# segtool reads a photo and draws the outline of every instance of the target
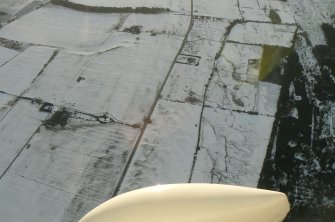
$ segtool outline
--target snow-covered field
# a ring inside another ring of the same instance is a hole
[[[0,174],[3,175],[6,171],[12,162],[17,156],[21,151],[26,144],[29,139],[33,136],[41,124],[41,120],[42,120],[46,117],[45,113],[38,112],[38,107],[32,105],[28,102],[24,101],[19,101],[1,120],[0,124],[1,132],[1,148]]]
[[[5,65],[0,69],[0,76],[1,80],[0,85],[1,90],[11,94],[17,95],[21,95],[35,80],[38,76],[39,72],[48,61],[54,52],[54,48],[44,47],[33,47],[29,48],[12,59]]]
[[[39,97],[46,101],[58,104],[64,104],[80,110],[91,113],[97,113],[108,112],[120,120],[127,121],[133,123],[140,123],[147,114],[166,75],[166,71],[171,65],[176,47],[181,41],[178,37],[168,36],[161,36],[154,38],[147,34],[143,34],[138,41],[131,43],[127,46],[117,46],[113,49],[107,52],[95,55],[83,55],[61,51],[49,65],[44,72],[31,86],[24,95],[30,97]],[[125,39],[130,34],[121,34]]]
[[[171,183],[184,183],[188,182],[190,174],[190,168],[192,164],[194,151],[197,142],[198,120],[201,111],[201,107],[192,105],[187,103],[179,103],[160,100],[157,105],[151,119],[152,123],[147,128],[142,138],[132,162],[124,180],[122,184],[120,192],[124,192],[152,185]]]
[[[18,53],[17,51],[6,48],[0,46],[0,66],[2,66],[6,63],[11,59],[17,55]]]
[[[180,55],[186,57],[185,59],[178,57],[165,86],[152,117],[152,123],[148,125],[121,187],[122,192],[145,186],[171,182],[214,182],[236,184],[256,187],[270,136],[280,90],[278,85],[258,81],[259,65],[250,64],[250,61],[261,60],[263,51],[261,45],[275,45],[285,47],[292,47],[296,26],[265,24],[240,21],[236,24],[220,17],[215,19],[197,17],[193,21],[194,25],[189,34]],[[175,123],[176,127],[170,132],[169,123],[159,124],[161,120],[155,121],[160,116],[165,119],[172,111],[176,116],[183,115],[188,117]],[[184,127],[194,125],[194,129],[184,136]],[[248,30],[253,30],[254,36],[258,38],[254,41],[248,35]],[[191,103],[194,107],[191,113],[186,106]],[[183,163],[181,166],[179,156],[184,155]],[[170,135],[170,141],[166,142],[166,132]],[[211,29],[215,30],[212,35],[206,35]],[[183,144],[192,144],[191,149]],[[230,24],[230,32],[226,31]],[[226,122],[234,122],[233,126]],[[177,106],[179,111],[174,111]],[[183,135],[182,140],[178,135]],[[165,107],[172,102],[171,106]]]
[[[221,183],[257,187],[276,117],[277,105],[281,91],[280,73],[267,73],[264,78],[264,67],[274,68],[264,62],[269,58],[268,50],[274,50],[271,64],[279,65],[286,57],[279,54],[296,46],[305,66],[316,66],[316,61],[308,58],[309,54],[296,45],[297,33],[308,32],[313,46],[325,42],[325,37],[318,33],[320,23],[329,22],[334,10],[326,7],[332,0],[322,3],[316,0],[304,0],[303,10],[299,11],[299,3],[293,1],[265,0],[163,0],[119,1],[97,0],[41,1],[0,1],[0,11],[7,17],[0,31],[0,219],[6,221],[48,221],[61,222],[78,221],[84,214],[102,202],[121,193],[146,186],[167,183],[185,183],[192,182]],[[309,12],[314,14],[313,6],[323,13],[316,16],[315,23],[307,18]],[[329,125],[329,134],[334,136],[335,126]]]
[[[35,0],[14,0],[16,1],[10,0],[2,0],[0,3],[0,11],[7,14],[12,15],[13,15],[28,5],[34,1]]]
[[[228,19],[230,20],[239,19],[241,16],[239,12],[239,8],[237,7],[238,1],[236,0],[213,0],[209,1],[203,0],[195,0],[193,1],[194,7],[194,15],[199,16],[206,16],[211,17]]]
[[[82,123],[73,121],[65,129],[51,130],[41,127],[24,147],[18,140],[15,145],[19,143],[23,150],[12,166],[1,181],[0,186],[1,199],[8,199],[11,206],[31,212],[29,215],[19,214],[8,210],[2,206],[1,218],[7,221],[17,220],[28,221],[41,221],[52,216],[51,221],[57,221],[61,218],[66,221],[78,221],[82,215],[112,194],[114,188],[132,149],[139,130],[116,124],[96,125],[90,124],[86,126]],[[33,133],[21,128],[20,134],[31,137]],[[17,181],[24,185],[20,189],[17,185]],[[41,121],[35,120],[37,124],[36,129]],[[16,129],[7,129],[13,131],[20,132]],[[7,161],[12,159],[7,155]],[[27,120],[25,126],[29,126]],[[20,140],[26,139],[21,136]],[[7,163],[1,159],[3,164]],[[6,204],[2,201],[1,205]]]
[[[58,6],[47,6],[36,10],[14,21],[3,27],[0,31],[0,36],[3,38],[32,43],[38,45],[43,45],[64,48],[68,48],[94,50],[112,34],[110,33],[120,20],[120,14],[103,14],[103,15],[78,11],[73,10]]]
[[[236,112],[228,110],[205,108],[203,115],[203,122],[201,134],[200,148],[197,161],[194,168],[192,182],[219,183],[257,187],[259,174],[261,170],[266,152],[266,146],[269,139],[274,118],[261,115],[251,116],[249,114]]]

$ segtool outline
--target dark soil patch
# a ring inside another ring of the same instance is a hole
[[[295,214],[290,217],[289,222],[308,222],[306,221],[313,222],[334,222],[335,218],[335,209],[334,207],[326,208],[310,208],[302,207],[295,210],[296,212],[300,212]]]
[[[275,10],[271,9],[269,15],[270,18],[272,23],[275,24],[281,24],[281,19],[279,15]]]
[[[122,7],[124,8],[112,7],[92,6],[88,6],[81,4],[70,2],[66,0],[51,0],[51,3],[73,9],[87,12],[104,13],[131,13],[152,14],[157,14],[159,13],[170,12],[170,9],[166,8],[158,8],[138,7],[134,8],[130,7]]]
[[[77,80],[77,82],[82,82],[80,81],[87,79],[83,77],[78,77]]]
[[[22,52],[23,51],[28,47],[28,45],[23,43],[17,42],[19,41],[10,40],[2,38],[0,38],[0,46],[11,49]]]
[[[313,75],[315,82],[313,88],[307,88],[306,74],[312,75],[311,70],[304,70],[299,61],[298,55],[294,52],[289,56],[284,66],[283,85],[280,96],[275,120],[267,155],[264,163],[258,186],[267,189],[278,190],[287,194],[292,208],[287,220],[291,222],[322,222],[335,221],[335,171],[334,167],[335,161],[335,138],[326,130],[330,127],[329,116],[335,100],[335,84],[331,77],[334,76],[334,47],[331,42],[328,46],[316,46],[313,50],[314,54],[318,61],[321,72],[321,76]],[[327,40],[334,30],[329,30],[329,25],[323,25]],[[296,110],[298,115],[292,116],[292,110]],[[311,98],[309,93],[311,89],[314,96]]]
[[[140,34],[141,32],[141,30],[143,26],[131,26],[130,28],[126,28],[122,31],[125,32],[126,32],[134,34]]]
[[[50,147],[50,150],[54,150],[57,149],[57,146],[53,145]]]
[[[325,35],[327,41],[327,45],[330,47],[334,48],[335,46],[335,27],[334,29],[335,24],[322,24],[322,26],[321,27]]]
[[[191,57],[188,57],[187,60],[188,63],[193,64],[196,62],[196,59]]]
[[[189,103],[195,105],[193,104],[198,104],[202,103],[202,100],[199,99],[194,92],[191,91],[187,94],[189,95],[185,98],[185,102]]]
[[[144,117],[143,122],[147,124],[151,124],[152,122],[152,120],[148,117]]]
[[[194,96],[188,96],[185,98],[185,102],[193,104],[197,104],[202,102],[197,98]]]
[[[69,118],[71,117],[71,113],[65,110],[66,109],[61,109],[57,111],[56,111],[51,117],[44,122],[44,125],[48,127],[54,127],[59,125],[60,126],[63,128],[65,127],[68,122]]]
[[[319,45],[321,46],[316,46],[313,50],[313,52],[317,60],[320,65],[321,76],[316,77],[319,84],[316,85],[315,92],[317,98],[322,101],[327,100],[335,102],[335,81],[334,83],[335,75],[335,47],[333,48],[328,48],[330,47]]]
[[[316,86],[315,92],[318,99],[322,101],[330,101],[335,102],[335,80],[334,82],[335,76],[335,29],[332,25],[326,24],[321,25],[327,41],[328,46],[321,45],[317,46],[312,50],[320,66],[321,76],[317,77],[317,80],[321,83]]]
[[[244,107],[244,102],[234,94],[233,93],[232,98],[235,104],[241,107]]]
[[[280,85],[282,84],[283,78],[282,74],[283,68],[281,65],[279,65],[275,67],[274,66],[273,70],[268,73],[265,79],[261,80],[263,81],[271,83],[274,83]]]

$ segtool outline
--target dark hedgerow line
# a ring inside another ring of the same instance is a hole
[[[158,8],[138,7],[133,8],[131,7],[114,7],[94,6],[89,6],[77,3],[70,2],[67,0],[51,0],[51,3],[73,9],[87,12],[104,13],[131,13],[152,14],[157,14],[166,12],[170,12],[170,9],[166,8]]]

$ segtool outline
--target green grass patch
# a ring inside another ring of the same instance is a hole
[[[275,46],[264,45],[263,48],[263,53],[260,67],[259,80],[261,81],[266,80],[269,75],[277,66],[281,64],[286,57],[291,53],[292,49],[283,47]]]

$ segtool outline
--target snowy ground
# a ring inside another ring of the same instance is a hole
[[[21,1],[1,1],[0,6],[1,19],[0,39],[0,216],[6,221],[65,221],[76,221],[92,208],[111,197],[130,190],[156,184],[197,182],[233,184],[253,187],[257,187],[264,160],[266,155],[282,86],[273,77],[261,76],[268,49],[288,50],[294,46],[298,27],[311,30],[310,35],[313,45],[325,42],[324,36],[316,34],[318,29],[303,18],[307,15],[294,14],[291,10],[297,10],[297,3],[274,0],[217,0],[213,1],[193,0],[90,1],[86,0]],[[305,11],[311,10],[312,0],[305,0]],[[285,56],[273,59],[277,65],[284,60]],[[322,16],[317,19],[318,24],[325,22]],[[325,4],[318,3],[320,10],[325,8]],[[327,9],[325,17],[332,13],[331,9]]]
[[[13,15],[24,8],[25,7],[33,2],[33,0],[19,0],[15,1],[9,0],[2,0],[0,3],[0,10],[2,13],[2,15]]]

